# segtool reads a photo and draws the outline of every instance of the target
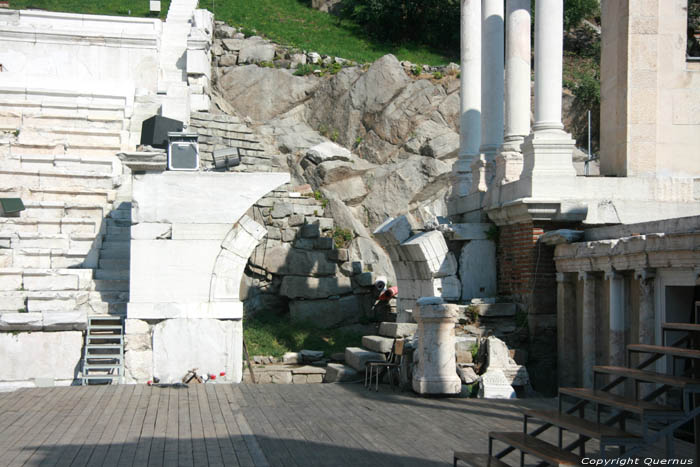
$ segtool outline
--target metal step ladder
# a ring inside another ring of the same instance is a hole
[[[87,329],[85,340],[81,379],[82,385],[95,384],[124,383],[124,338],[122,317],[109,315],[94,315],[88,317]]]

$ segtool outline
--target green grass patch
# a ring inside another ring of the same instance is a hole
[[[280,357],[286,352],[295,352],[303,349],[316,350],[322,350],[327,357],[336,352],[344,352],[345,347],[361,345],[362,334],[335,329],[321,329],[307,323],[292,323],[288,315],[280,316],[275,313],[269,312],[267,313],[260,313],[249,319],[244,320],[243,331],[248,351],[250,356],[259,355]]]
[[[449,57],[434,51],[421,44],[390,44],[372,40],[358,24],[352,21],[343,19],[312,9],[308,1],[298,0],[258,0],[254,1],[236,0],[200,0],[200,7],[213,11],[217,20],[222,20],[236,27],[244,27],[248,30],[255,29],[258,34],[281,44],[364,63],[373,61],[388,53],[396,55],[399,60],[406,60],[416,63],[435,65],[445,64],[450,61],[457,61],[457,57]]]
[[[13,9],[39,9],[58,12],[63,12],[89,14],[145,17],[151,16],[149,9],[149,1],[145,0],[72,0],[10,0],[10,7]],[[161,0],[161,10],[160,17],[165,18],[171,0]]]

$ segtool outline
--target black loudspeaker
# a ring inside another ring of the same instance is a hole
[[[183,129],[183,123],[180,121],[156,115],[148,119],[143,121],[142,126],[140,145],[148,145],[159,148],[166,149],[168,148],[168,132],[181,132]]]

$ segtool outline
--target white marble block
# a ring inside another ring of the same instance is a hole
[[[472,298],[491,297],[496,295],[497,287],[496,250],[495,243],[489,240],[472,240],[463,247],[460,256],[460,274],[462,285],[462,291],[461,295],[462,299],[467,300]]]
[[[0,383],[8,381],[24,381],[36,378],[51,378],[55,380],[72,380],[76,377],[82,354],[83,340],[82,331],[67,331],[65,332],[20,332],[16,334],[6,333],[0,333]]]
[[[192,319],[170,319],[157,324],[153,327],[153,376],[160,378],[161,382],[170,383],[180,381],[190,369],[197,368],[198,374],[214,374],[222,381],[238,383],[242,380],[242,320]],[[225,376],[220,376],[220,372],[225,372]]]

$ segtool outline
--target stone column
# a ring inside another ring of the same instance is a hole
[[[538,0],[536,4],[535,19],[535,120],[532,134],[527,137],[523,146],[524,164],[522,178],[553,177],[576,176],[572,161],[574,142],[569,134],[563,131],[562,117],[562,71],[563,49],[563,0]],[[570,183],[568,180],[559,185],[565,188]],[[535,186],[532,191],[537,191]]]
[[[639,281],[640,286],[639,309],[639,344],[654,344],[656,340],[655,335],[656,324],[655,323],[655,270],[646,268],[635,271],[635,276]]]
[[[608,360],[610,366],[625,366],[625,291],[624,276],[617,271],[611,270],[606,273],[606,278],[609,282],[609,353]]]
[[[504,141],[499,154],[496,158],[496,177],[497,183],[505,184],[518,179],[522,170],[523,162],[521,146],[525,138],[530,132],[530,100],[531,27],[530,0],[506,0],[506,22],[505,107],[505,132]]]
[[[482,58],[481,81],[481,96],[482,118],[480,157],[474,163],[486,167],[486,184],[490,183],[493,173],[493,166],[496,155],[503,141],[504,95],[504,7],[503,0],[482,0],[482,19],[481,52]]]
[[[466,196],[469,192],[471,181],[471,162],[478,157],[481,140],[481,0],[461,0],[461,53],[460,98],[461,111],[460,126],[460,148],[458,160],[452,169],[456,179],[456,196]]]
[[[419,362],[414,370],[412,385],[414,391],[420,394],[458,394],[461,389],[461,381],[456,372],[454,327],[458,314],[455,305],[445,304],[440,297],[425,297],[418,300],[416,309],[414,311],[414,317],[418,324],[419,344],[418,348],[419,356]]]
[[[572,274],[568,273],[557,273],[556,277],[557,281],[557,333],[558,347],[557,351],[558,363],[558,371],[559,385],[566,387],[576,386],[577,382],[577,370],[578,368],[576,328],[576,292]]]
[[[595,275],[591,272],[581,272],[578,279],[584,281],[583,288],[582,313],[580,339],[581,343],[581,365],[582,385],[586,388],[593,388],[593,366],[595,365],[596,357],[596,286]]]

